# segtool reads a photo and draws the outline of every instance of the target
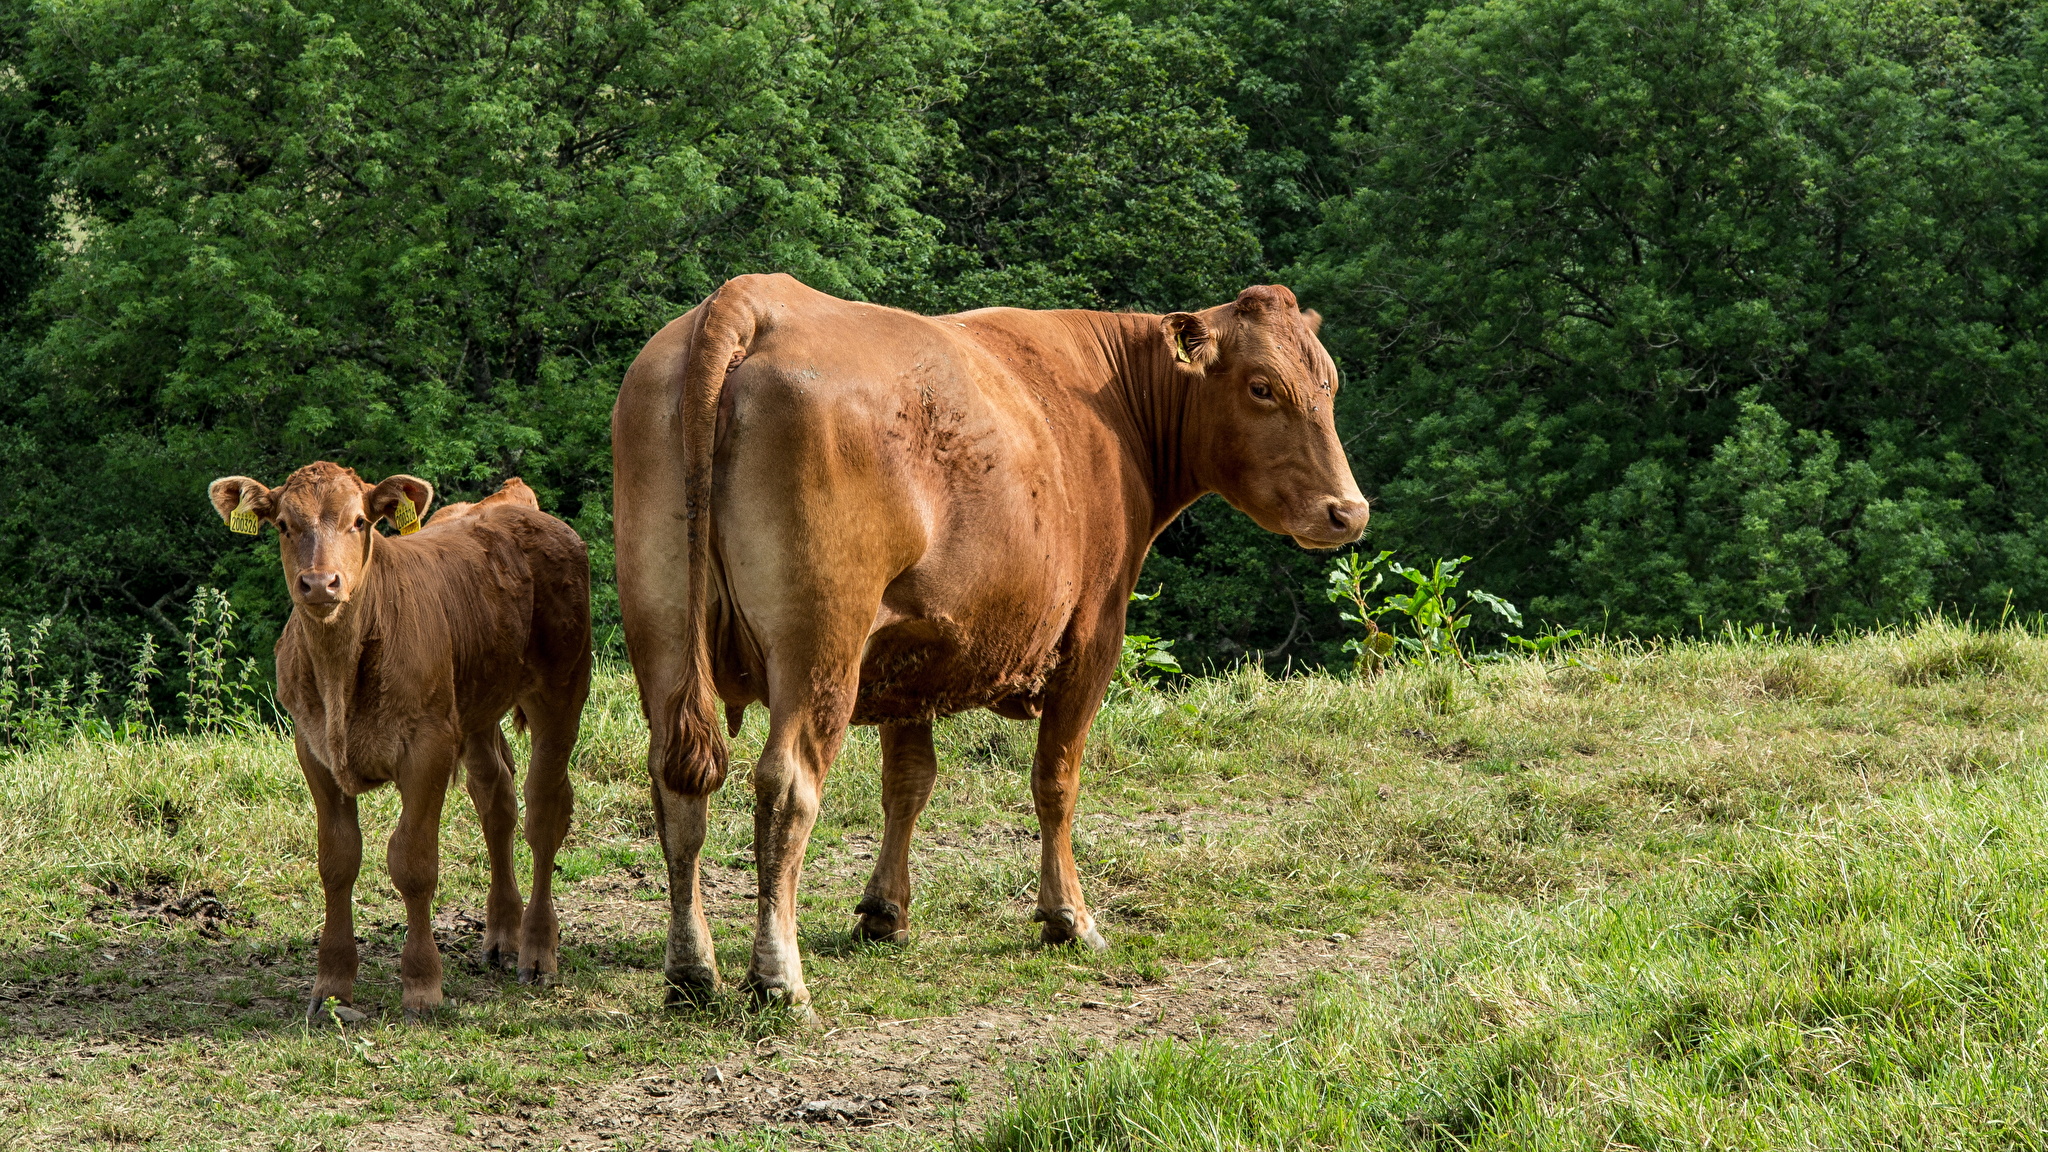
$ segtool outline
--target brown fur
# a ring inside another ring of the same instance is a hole
[[[518,481],[451,517],[445,509],[413,536],[383,536],[374,524],[391,516],[402,493],[425,515],[434,492],[423,480],[399,475],[372,487],[347,468],[320,461],[299,470],[275,490],[242,476],[215,480],[208,494],[224,520],[247,496],[258,519],[279,528],[281,560],[295,607],[277,645],[278,697],[294,721],[296,747],[318,816],[320,867],[327,905],[311,1012],[316,1021],[327,997],[351,1004],[356,965],[351,893],[361,859],[355,797],[386,782],[397,784],[403,808],[387,856],[395,885],[407,903],[408,935],[400,966],[408,1016],[430,1010],[441,1002],[441,969],[431,927],[441,805],[460,763],[468,764],[468,790],[483,822],[493,869],[484,943],[488,962],[517,960],[522,980],[544,980],[556,970],[557,926],[550,890],[553,857],[567,828],[573,798],[566,770],[588,688],[591,659],[588,562],[583,543],[566,524],[539,511],[529,489]],[[532,907],[523,907],[512,868],[511,838],[517,817],[510,750],[498,725],[512,709],[533,723],[533,753],[526,781],[527,837],[535,867]]]
[[[781,275],[740,277],[652,338],[629,372],[613,415],[620,587],[627,641],[651,730],[650,767],[671,881],[668,977],[680,996],[698,993],[718,979],[695,888],[707,793],[723,779],[725,753],[714,710],[765,702],[771,730],[754,772],[760,911],[749,982],[763,994],[805,1000],[794,930],[795,885],[824,776],[850,722],[883,725],[885,844],[862,906],[861,934],[898,939],[907,925],[909,836],[935,775],[929,728],[934,717],[974,707],[1041,720],[1033,782],[1044,854],[1039,899],[1046,940],[1101,942],[1080,893],[1069,842],[1082,742],[1117,660],[1126,604],[1152,539],[1196,496],[1216,490],[1263,525],[1317,548],[1355,540],[1368,515],[1333,429],[1335,368],[1287,288],[1256,286],[1222,307],[1165,316],[990,309],[934,319],[828,297]]]
[[[443,525],[470,515],[482,509],[505,504],[523,507],[536,511],[541,510],[537,498],[530,487],[519,477],[511,477],[504,481],[499,491],[475,502],[457,502],[444,505],[428,520],[428,524]]]

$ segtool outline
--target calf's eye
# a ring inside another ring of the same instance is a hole
[[[355,519],[354,526],[354,530],[359,531],[363,530],[367,525],[366,518],[359,516]]]
[[[1250,390],[1253,396],[1260,399],[1271,399],[1272,395],[1270,387],[1264,381],[1253,381],[1250,386]]]

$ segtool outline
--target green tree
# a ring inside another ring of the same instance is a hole
[[[1260,267],[1259,244],[1246,218],[1233,172],[1244,134],[1221,100],[1231,75],[1231,59],[1220,47],[1185,29],[1137,22],[1088,0],[1020,0],[989,7],[980,14],[979,55],[962,78],[962,98],[944,110],[939,135],[949,143],[926,171],[916,206],[938,224],[941,243],[929,265],[913,265],[892,295],[909,306],[936,311],[985,306],[1118,308],[1165,311],[1214,304],[1233,297]]]
[[[949,94],[950,15],[924,0],[417,3],[410,0],[119,0],[49,4],[31,29],[27,73],[52,96],[52,178],[77,215],[78,242],[36,297],[46,327],[33,350],[34,375],[1,399],[23,488],[1,566],[38,596],[117,606],[158,623],[203,578],[224,582],[251,619],[283,618],[270,546],[227,538],[197,496],[210,476],[239,471],[272,480],[314,457],[341,460],[370,475],[405,469],[433,479],[452,500],[521,473],[554,510],[602,526],[610,403],[626,364],[650,334],[732,274],[785,270],[826,291],[862,296],[931,246],[908,197],[926,147],[925,110]]]
[[[1940,602],[1993,610],[2012,589],[2022,604],[2048,608],[2048,569],[2042,566],[2048,463],[2042,452],[2043,127],[2037,63],[1985,55],[1975,25],[1954,10],[1903,1],[1873,8],[1816,0],[1498,0],[1434,18],[1376,78],[1349,144],[1362,163],[1359,188],[1328,206],[1319,253],[1302,264],[1303,293],[1342,319],[1324,330],[1363,379],[1347,425],[1368,491],[1378,490],[1376,545],[1422,555],[1476,554],[1475,577],[1555,619],[1660,633],[1729,619],[1827,627],[1894,618]]]

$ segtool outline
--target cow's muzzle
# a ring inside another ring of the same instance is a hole
[[[1321,517],[1303,524],[1290,534],[1301,547],[1311,549],[1331,549],[1353,542],[1363,533],[1369,518],[1369,506],[1365,501],[1333,497],[1324,500],[1319,510]]]
[[[300,573],[297,578],[297,589],[300,601],[312,606],[324,606],[340,603],[342,599],[342,575],[338,572],[325,572],[309,571]]]

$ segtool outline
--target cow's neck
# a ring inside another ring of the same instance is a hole
[[[348,765],[349,721],[355,707],[363,653],[375,633],[377,565],[366,563],[348,602],[340,606],[331,618],[315,618],[302,606],[293,610],[304,617],[299,632],[321,701],[330,766],[338,779],[344,779]]]
[[[1158,315],[1119,313],[1087,313],[1101,347],[1107,379],[1104,395],[1110,402],[1104,415],[1118,425],[1118,432],[1129,446],[1153,500],[1152,529],[1154,535],[1207,490],[1195,474],[1186,443],[1193,390],[1201,379],[1178,368],[1169,354]]]

